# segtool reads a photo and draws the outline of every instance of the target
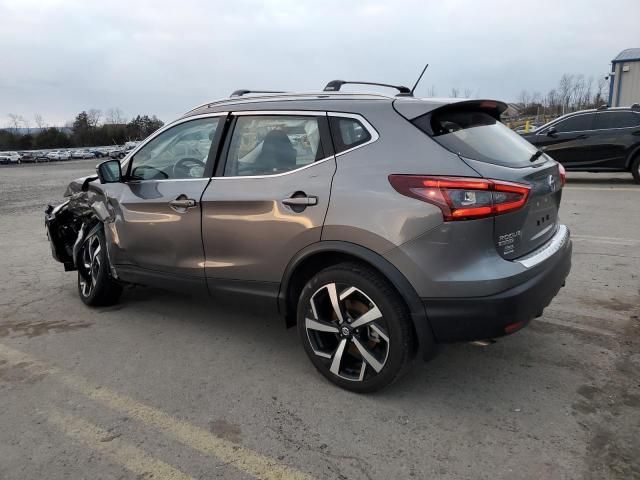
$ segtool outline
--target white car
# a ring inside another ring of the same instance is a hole
[[[83,150],[75,150],[71,152],[71,158],[76,159],[84,159],[87,152]]]
[[[3,164],[20,164],[21,162],[21,156],[15,151],[10,151],[6,152],[0,152],[0,163]]]
[[[51,160],[68,160],[71,158],[71,154],[67,151],[52,151],[47,154],[47,158]]]

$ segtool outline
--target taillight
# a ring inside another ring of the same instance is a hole
[[[561,181],[561,185],[563,188],[566,184],[566,171],[562,164],[558,163],[559,171]]]
[[[390,175],[389,180],[394,189],[404,195],[436,205],[441,209],[445,221],[463,220],[488,217],[507,213],[520,209],[526,203],[530,190],[529,186],[505,181],[458,177],[440,177],[409,175]]]

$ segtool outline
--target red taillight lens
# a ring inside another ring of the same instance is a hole
[[[558,163],[559,171],[561,181],[561,185],[563,188],[566,184],[566,171],[562,164]]]
[[[445,221],[462,220],[480,218],[504,214],[521,208],[526,202],[530,191],[530,186],[503,181],[458,177],[439,177],[408,175],[389,175],[389,181],[395,190],[404,195],[436,205],[441,209]]]

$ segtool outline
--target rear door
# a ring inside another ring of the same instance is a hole
[[[561,163],[568,169],[580,169],[594,161],[596,157],[588,140],[593,136],[593,130],[596,114],[590,111],[589,113],[577,114],[551,125],[555,131],[550,128],[546,128],[536,135],[535,144],[555,160]]]
[[[594,153],[595,159],[592,166],[605,170],[624,170],[626,166],[626,161],[631,148],[640,142],[640,115],[631,111],[618,111],[613,110],[597,112],[593,135],[588,139],[587,143]]]
[[[269,300],[274,299],[287,264],[299,250],[319,240],[330,197],[331,183],[336,168],[325,112],[295,112],[263,111],[259,112],[235,112],[217,170],[202,198],[203,217],[202,221],[206,278],[212,295],[237,291],[254,294]]]

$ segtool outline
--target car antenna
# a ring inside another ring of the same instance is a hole
[[[419,83],[427,69],[429,65],[428,63],[427,63],[421,73],[410,92],[409,96],[413,96],[415,89]]]

